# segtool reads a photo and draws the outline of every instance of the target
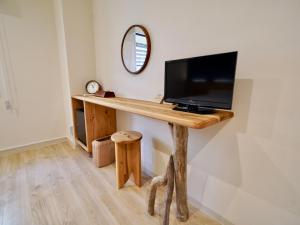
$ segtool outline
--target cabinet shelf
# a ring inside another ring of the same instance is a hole
[[[88,102],[81,99],[72,98],[73,123],[74,135],[77,144],[79,145],[88,152],[92,152],[92,141],[96,139],[111,135],[116,131],[116,110],[105,106],[93,104]],[[86,145],[79,140],[78,135],[78,120],[76,112],[79,108],[84,110],[85,133],[86,133]]]

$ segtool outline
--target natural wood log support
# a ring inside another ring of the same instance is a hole
[[[162,175],[164,176],[158,176],[153,178],[150,185],[150,191],[148,203],[148,212],[152,217],[154,214],[154,210],[156,195],[156,193],[158,186],[165,186],[167,183],[167,179],[166,175]]]
[[[170,156],[170,159],[167,167],[167,171],[165,175],[161,176],[154,177],[151,183],[150,193],[148,205],[148,212],[150,215],[154,215],[154,209],[156,193],[158,186],[167,186],[165,201],[165,209],[164,216],[163,225],[168,225],[169,221],[170,205],[171,205],[174,188],[174,181],[175,181],[177,212],[177,216],[178,220],[183,221],[187,221],[189,217],[189,211],[187,201],[187,186],[186,181],[187,159],[187,150],[188,132],[188,128],[183,126],[177,125],[169,124],[171,129],[174,145],[175,153]]]
[[[167,190],[165,194],[165,208],[164,212],[163,225],[169,225],[169,221],[170,209],[172,201],[174,189],[174,165],[173,156],[170,156],[169,163],[166,174],[167,180]]]
[[[160,186],[167,186],[167,190],[165,196],[164,216],[163,221],[163,225],[167,225],[169,224],[169,220],[170,208],[172,200],[174,189],[174,164],[173,155],[171,155],[168,163],[167,170],[164,176],[158,176],[154,178],[151,182],[150,195],[149,194],[148,209],[148,213],[153,216],[154,214],[154,210],[156,195],[157,188]]]
[[[187,150],[188,132],[188,128],[186,127],[181,126],[177,125],[173,125],[173,137],[175,148],[174,158],[175,178],[176,199],[177,211],[177,217],[181,222],[187,221],[189,217],[189,213],[187,199],[187,181],[186,177],[187,163]]]

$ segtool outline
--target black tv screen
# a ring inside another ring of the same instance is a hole
[[[165,62],[165,80],[164,101],[172,103],[191,105],[194,105],[205,108],[210,108],[231,109],[235,76],[237,56],[237,52],[229,52],[220,54],[210,55],[184,59],[168,61]]]

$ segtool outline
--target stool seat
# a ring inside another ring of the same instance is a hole
[[[111,139],[115,144],[116,171],[117,185],[118,189],[122,188],[129,178],[131,173],[133,175],[135,184],[140,187],[142,185],[141,178],[141,156],[140,143],[142,138],[142,134],[138,132],[134,131],[120,131],[115,133],[111,137]]]
[[[122,143],[126,144],[131,143],[135,141],[141,140],[142,138],[142,134],[140,132],[132,131],[120,131],[115,133],[111,136],[111,140],[116,143]]]

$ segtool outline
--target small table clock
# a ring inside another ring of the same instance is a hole
[[[91,80],[87,82],[86,87],[86,91],[90,94],[94,94],[99,91],[102,90],[102,86],[96,81],[95,80]]]

